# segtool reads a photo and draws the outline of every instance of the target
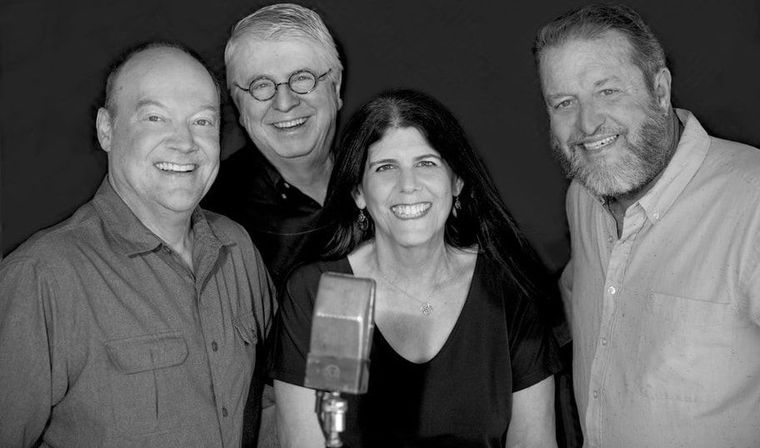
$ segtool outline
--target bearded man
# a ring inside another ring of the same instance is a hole
[[[533,48],[549,118],[553,150],[571,179],[566,203],[571,239],[571,259],[562,276],[561,284],[572,335],[574,388],[585,441],[587,447],[760,447],[760,198],[760,150],[710,136],[690,112],[671,106],[671,75],[660,43],[638,14],[625,5],[588,5],[558,18],[540,29]]]

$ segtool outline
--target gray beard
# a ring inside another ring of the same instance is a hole
[[[552,134],[552,145],[553,153],[562,167],[568,178],[577,180],[596,195],[603,197],[617,197],[636,194],[653,180],[664,170],[672,157],[675,148],[670,139],[671,118],[669,113],[663,114],[652,100],[648,108],[647,118],[638,132],[629,135],[631,139],[625,142],[621,159],[613,163],[590,163],[581,156],[580,152],[585,149],[574,147],[569,158],[562,150],[556,138]]]

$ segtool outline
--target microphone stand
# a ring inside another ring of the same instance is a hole
[[[345,398],[341,397],[340,392],[330,392],[322,390],[317,391],[316,411],[318,418],[325,440],[325,448],[339,448],[344,445],[339,435],[345,431],[346,423],[346,411],[348,406]]]

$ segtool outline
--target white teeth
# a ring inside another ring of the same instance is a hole
[[[392,206],[391,210],[396,217],[403,219],[410,219],[419,217],[425,214],[432,204],[428,202],[423,203],[411,204],[404,204]]]
[[[196,166],[195,164],[178,164],[166,162],[159,162],[154,165],[158,168],[163,171],[180,172],[189,172],[194,170]]]
[[[588,143],[583,143],[584,148],[588,150],[597,150],[615,141],[619,137],[616,135],[614,135],[603,139]]]
[[[281,129],[286,129],[298,126],[306,122],[308,118],[299,118],[293,120],[274,123],[273,124],[276,128]]]

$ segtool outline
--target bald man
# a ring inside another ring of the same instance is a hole
[[[268,332],[273,310],[271,283],[259,255],[244,229],[230,220],[197,207],[217,175],[219,160],[220,90],[212,74],[191,52],[175,44],[151,43],[127,52],[108,75],[105,106],[98,111],[96,125],[98,140],[108,155],[108,174],[93,198],[61,224],[36,234],[0,263],[0,446],[111,447],[239,447],[241,440],[243,413],[258,346]]]

